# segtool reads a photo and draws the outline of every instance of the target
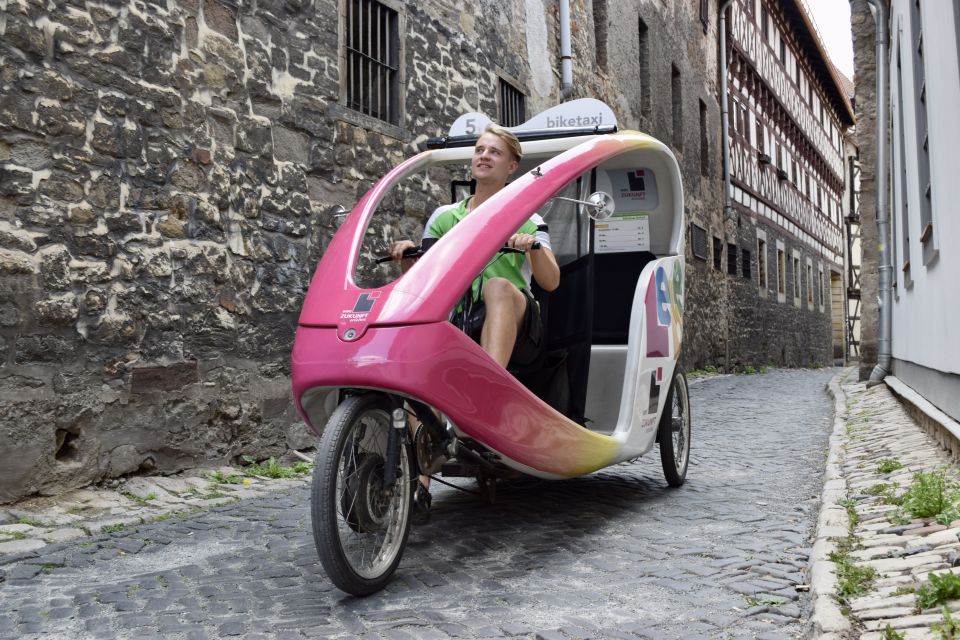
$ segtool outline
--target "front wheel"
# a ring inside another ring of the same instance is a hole
[[[338,588],[353,595],[364,596],[378,591],[387,583],[400,561],[410,527],[410,509],[412,497],[413,468],[405,432],[399,433],[391,440],[391,401],[378,393],[350,397],[340,404],[326,425],[320,443],[314,472],[311,499],[313,532],[318,554],[326,573]],[[389,446],[392,441],[396,450],[396,480],[389,485],[384,481]]]
[[[678,362],[674,371],[662,416],[659,423],[658,436],[662,466],[667,483],[674,488],[684,484],[689,461],[691,423],[688,384],[682,367]]]

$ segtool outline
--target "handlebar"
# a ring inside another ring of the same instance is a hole
[[[422,246],[416,246],[405,249],[403,253],[403,258],[418,258],[425,254],[426,249]],[[525,253],[525,250],[504,246],[499,249],[499,253]],[[378,256],[374,261],[378,264],[382,264],[393,261],[392,255]],[[539,241],[535,241],[531,247],[531,250],[541,250],[541,244]]]

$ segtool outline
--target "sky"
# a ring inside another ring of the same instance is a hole
[[[850,8],[848,0],[804,0],[807,6],[809,15],[813,18],[827,52],[836,67],[849,79],[853,80],[853,63],[852,40],[850,18]]]

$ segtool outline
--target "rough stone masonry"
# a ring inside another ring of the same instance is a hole
[[[0,503],[138,471],[170,471],[247,454],[261,457],[311,445],[312,437],[295,414],[289,394],[289,352],[302,295],[332,229],[331,205],[351,205],[376,177],[420,145],[421,140],[386,127],[357,128],[335,114],[339,95],[337,2],[279,0],[248,4],[203,0],[172,3],[0,0],[0,365]],[[418,19],[423,28],[404,41],[425,79],[405,103],[410,130],[429,130],[427,122],[451,120],[463,110],[464,85],[437,73],[441,61],[465,46],[465,37],[434,21]],[[406,204],[422,211],[436,194],[423,193]],[[475,66],[484,56],[467,50]],[[496,102],[479,106],[495,113]]]

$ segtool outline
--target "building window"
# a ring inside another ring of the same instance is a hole
[[[757,263],[758,285],[762,295],[766,295],[768,286],[767,279],[767,252],[766,239],[758,237],[757,246]]]
[[[709,148],[709,139],[707,123],[707,105],[701,98],[699,101],[700,123],[700,171],[702,176],[708,176],[710,167]]]
[[[706,229],[694,223],[691,223],[691,246],[694,257],[703,260],[707,260],[707,234]]]
[[[825,307],[825,284],[824,273],[823,268],[821,263],[818,270],[818,291],[819,299],[818,303],[820,312],[824,311]]]
[[[727,271],[728,275],[735,276],[737,275],[737,266],[738,262],[737,255],[737,245],[729,243],[727,245]]]
[[[638,24],[639,68],[640,79],[639,86],[641,115],[644,117],[650,117],[652,106],[652,93],[650,79],[650,72],[649,39],[647,26],[643,19],[639,17]]]
[[[400,45],[398,12],[374,0],[347,0],[346,32],[346,99],[348,108],[395,125],[399,125],[399,92]]]
[[[499,80],[500,90],[500,125],[507,127],[513,127],[521,124],[526,120],[525,115],[525,95],[502,78]]]
[[[723,244],[720,238],[713,237],[713,261],[714,269],[718,270],[718,271],[722,269],[722,262]]]
[[[812,265],[808,258],[806,266],[807,299],[808,306],[811,310],[813,307],[813,286],[814,286],[812,274]]]
[[[763,40],[769,44],[770,40],[769,25],[769,16],[766,7],[761,6],[760,17],[760,22]]]
[[[680,71],[674,63],[671,67],[671,93],[672,109],[673,141],[674,147],[680,151],[683,147],[683,130],[682,107],[682,87]]]
[[[607,50],[608,17],[606,0],[593,0],[592,2],[596,39],[596,58],[598,66],[606,72],[608,63]]]
[[[749,249],[743,248],[741,250],[741,268],[742,276],[748,280],[752,278],[752,270],[751,253]]]
[[[765,143],[764,128],[759,118],[757,118],[756,123],[756,144],[759,154],[765,154]]]
[[[786,45],[785,40],[781,34],[779,45],[779,55],[781,64],[786,68]]]
[[[700,5],[700,21],[701,21],[704,34],[708,33],[709,23],[709,0],[700,0],[699,7]]]
[[[801,297],[801,284],[800,271],[801,267],[800,260],[797,254],[795,252],[792,260],[793,290],[794,304],[799,306]]]
[[[920,241],[923,248],[924,264],[928,264],[934,256],[933,230],[929,149],[929,138],[925,75],[924,44],[920,4],[919,0],[915,0],[911,5],[911,21],[912,43],[914,48],[913,63],[914,85],[914,95],[917,102],[914,109],[917,147],[916,153],[918,174],[917,179],[920,192],[919,205]]]
[[[898,42],[897,57],[897,83],[898,101],[892,105],[895,112],[894,121],[897,126],[899,135],[894,137],[894,151],[898,151],[900,168],[899,176],[894,178],[894,192],[893,199],[895,204],[900,210],[901,271],[903,275],[903,283],[905,288],[909,288],[912,284],[910,269],[909,214],[909,203],[907,189],[907,167],[905,147],[905,126],[906,122],[903,111],[904,100],[902,66],[902,51]],[[891,245],[895,255],[897,250],[896,236],[894,240]],[[896,225],[894,224],[894,237],[896,234]]]
[[[786,286],[786,275],[785,270],[786,266],[785,259],[785,253],[784,249],[780,247],[778,241],[777,254],[777,288],[778,298],[781,302],[785,300]]]

